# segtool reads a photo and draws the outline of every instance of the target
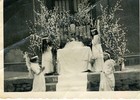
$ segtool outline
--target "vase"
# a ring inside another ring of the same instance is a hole
[[[122,69],[122,65],[121,64],[117,64],[114,66],[116,72],[117,71],[121,71]]]
[[[125,65],[124,60],[121,65],[122,68],[120,69],[123,70],[125,69]]]

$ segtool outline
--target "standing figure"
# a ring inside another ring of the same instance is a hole
[[[107,52],[104,57],[105,62],[103,66],[103,70],[101,71],[100,78],[100,84],[99,91],[114,91],[115,83],[115,79],[114,74],[115,68],[114,70],[115,61],[112,59],[110,59],[110,56]]]
[[[28,72],[29,70],[28,77],[32,78],[33,76],[33,74],[31,70],[30,71],[31,66],[30,68],[31,64],[28,52],[25,52],[24,55],[23,59],[24,57],[25,59],[26,64],[27,68]]]
[[[92,57],[95,61],[93,67],[94,68],[93,71],[100,72],[102,69],[104,61],[103,58],[103,51],[101,46],[100,37],[98,31],[96,29],[92,29],[94,30],[91,30],[92,42]]]
[[[42,61],[42,66],[44,66],[45,67],[44,74],[50,74],[54,72],[53,60],[52,51],[52,43],[51,42],[47,42],[49,41],[45,39],[43,41],[43,48]]]
[[[31,72],[32,70],[34,74],[33,73],[34,78],[33,81],[32,92],[45,92],[46,91],[45,78],[43,72],[43,71],[45,68],[44,67],[40,67],[38,61],[38,56],[34,56],[36,57],[32,57],[30,60],[31,64],[30,68],[31,66],[30,70],[31,68]]]

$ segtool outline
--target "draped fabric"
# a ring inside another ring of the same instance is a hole
[[[114,70],[115,61],[111,59],[110,59],[106,61],[105,61],[102,72],[101,71],[100,78],[100,86],[99,90],[102,91],[114,91],[115,83],[114,73],[115,69]]]
[[[46,91],[46,86],[45,86],[45,77],[44,77],[44,74],[42,72],[40,73],[40,68],[38,63],[31,63],[31,69],[34,72],[34,79],[33,80],[32,92],[45,92]],[[40,73],[40,74],[39,74]]]
[[[76,46],[75,44],[70,46],[67,45],[68,48],[60,49],[58,51],[58,55],[57,53],[58,59],[58,63],[59,73],[60,75],[58,77],[58,81],[56,91],[86,91],[87,87],[87,73],[82,72],[87,70],[87,69],[91,70],[91,66],[89,62],[89,61],[91,58],[91,51],[89,47],[86,47],[78,45]],[[73,48],[70,48],[71,47]]]
[[[65,46],[64,50],[65,48],[65,50],[68,49],[80,48],[84,46],[82,42],[74,41],[70,42],[68,42]]]

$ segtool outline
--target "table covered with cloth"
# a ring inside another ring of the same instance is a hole
[[[91,64],[89,62],[92,56],[92,55],[90,47],[82,46],[84,47],[73,48],[69,48],[59,49],[57,53],[58,67],[58,72],[59,72],[57,88],[56,88],[57,90],[55,91],[86,91],[87,87],[87,73],[83,71],[90,70],[91,70]]]

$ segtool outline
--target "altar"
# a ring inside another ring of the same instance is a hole
[[[56,91],[86,91],[87,89],[87,72],[85,72],[83,71],[90,70],[91,70],[91,64],[89,62],[92,56],[91,50],[90,47],[84,46],[79,46],[81,47],[77,47],[69,48],[59,49],[57,53],[58,67],[59,76],[58,77],[58,83],[56,87],[57,87]]]
[[[89,62],[91,58],[92,55],[90,47],[89,47],[83,46],[85,47],[75,48],[71,48],[59,49],[57,54],[58,66],[58,71],[61,75],[64,74],[69,74],[80,73],[89,69],[90,71],[91,69],[91,64]]]

